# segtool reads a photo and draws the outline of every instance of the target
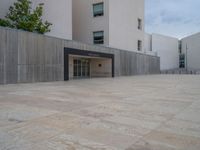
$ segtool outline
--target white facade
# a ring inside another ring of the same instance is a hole
[[[79,41],[86,43],[93,44],[93,32],[100,31],[104,31],[104,46],[112,47],[132,51],[137,51],[138,47],[138,40],[142,41],[142,47],[141,52],[144,48],[144,0],[86,0],[73,0],[73,39]],[[93,4],[99,3],[103,1],[104,9],[104,16],[93,17]],[[141,23],[142,29],[138,29],[138,19],[141,19]]]
[[[93,15],[93,3],[98,3],[103,1],[101,0],[73,0],[72,2],[73,14],[72,12],[73,24],[73,40],[75,40],[90,44],[93,44],[93,32],[96,31],[104,31],[104,41],[105,45],[108,45],[109,43],[109,28],[108,24],[109,20],[109,15],[108,11],[109,11],[108,5],[109,7],[109,2],[108,0],[104,1],[104,16],[94,18]]]
[[[59,0],[59,2],[55,0],[32,0],[32,5],[34,9],[36,5],[36,4],[43,3],[44,3],[44,10],[43,17],[44,21],[46,20],[52,23],[53,24],[51,27],[51,32],[47,33],[47,35],[65,39],[72,39],[72,0]],[[9,7],[17,0],[0,0],[0,18],[4,18],[4,17],[8,11]]]
[[[182,53],[185,54],[185,65],[186,65],[185,67],[192,70],[194,69],[195,70],[200,70],[200,33],[198,33],[193,35],[192,35],[182,39],[181,42],[183,44],[181,44],[182,49]]]
[[[152,34],[145,33],[145,43],[144,50],[146,54],[150,54],[159,56],[160,58],[160,65],[161,71],[168,70],[175,70],[179,68],[184,68],[190,70],[200,70],[200,58],[199,60],[200,54],[200,33],[195,34],[184,38],[180,40],[176,38],[166,36],[157,34]]]
[[[144,0],[108,0],[109,2],[109,46],[133,51],[137,51],[138,48],[137,45],[138,40],[142,41],[142,52],[144,49]],[[142,19],[142,30],[138,30],[138,19]]]
[[[147,34],[145,34],[145,51],[147,54],[150,53],[156,53],[156,55],[160,57],[160,67],[161,71],[166,70],[174,69],[178,69],[179,67],[179,53],[178,46],[179,40],[175,38],[162,35],[156,34],[151,34],[153,35]]]
[[[152,35],[147,33],[145,33],[145,38],[144,47],[144,51],[147,52],[147,53],[152,51]]]
[[[160,68],[161,70],[178,69],[179,67],[179,55],[178,46],[179,40],[176,38],[160,35],[156,34],[152,34],[152,47],[153,51],[156,51],[158,56],[160,57]]]
[[[157,52],[152,49],[152,35],[147,33],[145,33],[144,44],[144,53],[145,53],[149,55],[157,56]]]

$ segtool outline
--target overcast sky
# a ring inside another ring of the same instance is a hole
[[[145,14],[146,20],[146,32],[151,33],[158,33],[176,37],[179,38],[186,37],[184,36],[190,35],[197,32],[200,32],[200,0],[145,0],[146,2],[145,7],[146,7],[145,11],[146,15]]]

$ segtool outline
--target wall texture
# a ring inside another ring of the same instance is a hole
[[[100,52],[109,53],[114,54],[115,58],[115,76],[123,76],[143,74],[155,74],[160,72],[160,60],[158,57],[127,51],[116,49],[85,44],[73,41],[65,40],[46,36],[27,32],[5,28],[0,27],[0,84],[21,83],[39,82],[52,81],[64,81],[64,47],[85,50]]]
[[[112,77],[112,59],[91,59],[91,64],[90,68],[91,70],[90,69],[91,73],[91,77]],[[100,64],[103,66],[99,67],[99,65]]]
[[[195,34],[191,36],[184,38],[181,40],[182,44],[182,52],[186,54],[186,47],[187,49],[187,55],[186,59],[187,63],[186,62],[187,68],[187,69],[198,70],[200,70],[200,58],[199,60],[200,54],[200,33],[196,33],[198,34]]]
[[[53,24],[51,27],[51,32],[47,33],[47,35],[60,38],[72,40],[72,0],[59,0],[59,2],[55,0],[31,0],[32,2],[32,7],[35,8],[37,4],[42,3],[44,3],[44,7],[43,18],[45,22],[47,20]],[[14,4],[13,3],[17,1],[18,0],[0,0],[0,18],[4,18],[10,6]]]

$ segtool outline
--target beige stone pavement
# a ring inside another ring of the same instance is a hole
[[[200,150],[200,75],[153,75],[151,76],[141,76],[100,79],[82,80],[77,80],[66,82],[38,83],[32,84],[0,85],[0,150]]]

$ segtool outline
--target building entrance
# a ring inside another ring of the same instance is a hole
[[[75,79],[82,78],[89,78],[90,76],[90,60],[85,58],[74,58],[73,63],[74,68],[73,69],[73,76]]]
[[[102,77],[114,77],[114,54],[113,54],[98,52],[83,50],[68,48],[64,48],[64,79],[65,81],[73,79],[93,78]]]

